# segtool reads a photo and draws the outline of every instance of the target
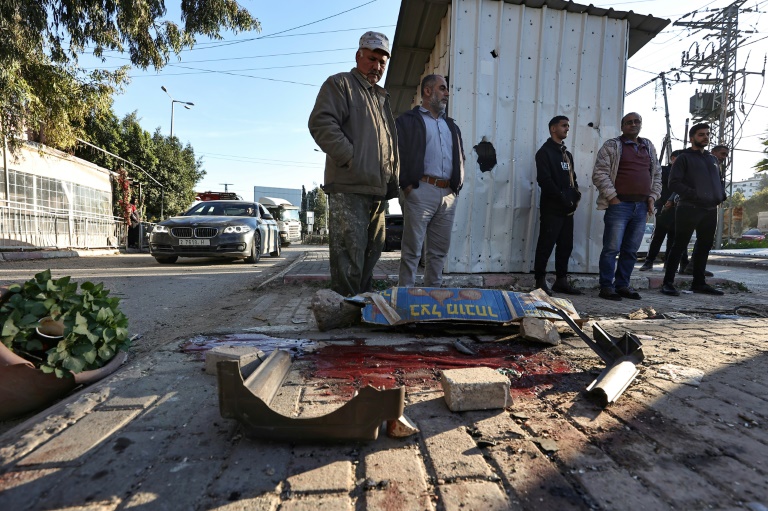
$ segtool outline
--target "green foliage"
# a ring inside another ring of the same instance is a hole
[[[757,172],[761,172],[768,171],[768,156],[755,165],[753,168],[755,168]],[[767,147],[762,151],[768,155],[768,137],[762,141],[763,145]],[[765,179],[761,179],[761,188],[764,183],[768,185]]]
[[[328,206],[327,196],[320,186],[306,193],[306,200],[307,204],[306,209],[308,211],[314,211],[314,229],[326,228],[327,224]]]
[[[757,227],[758,212],[768,211],[768,188],[765,188],[758,191],[743,203],[744,210],[743,215],[743,225],[746,227]]]
[[[68,276],[53,280],[49,269],[21,285],[10,286],[11,297],[0,308],[0,339],[9,349],[36,363],[43,372],[55,373],[57,377],[65,377],[82,371],[96,369],[106,364],[120,350],[127,350],[129,346],[127,318],[118,308],[119,298],[109,297],[109,291],[104,289],[103,284],[81,283],[81,293],[77,293],[77,286]],[[46,345],[47,340],[37,336],[35,330],[45,316],[64,322],[64,337],[54,345]]]
[[[768,248],[768,240],[764,240],[760,241],[756,240],[744,240],[742,241],[736,241],[732,243],[728,243],[723,245],[723,249],[743,249],[764,248]]]
[[[140,171],[96,150],[86,147],[78,147],[76,152],[77,156],[106,168],[114,169],[123,166],[134,180],[142,182],[142,201],[146,208],[143,217],[150,221],[161,221],[161,199],[163,203],[163,215],[167,217],[183,212],[194,200],[194,190],[196,183],[206,174],[202,167],[202,160],[196,159],[192,145],[182,146],[177,137],[162,136],[159,129],[152,135],[140,126],[137,112],[126,115],[121,121],[111,112],[104,115],[93,114],[85,122],[86,140],[140,166],[163,185],[162,189]],[[115,197],[120,196],[120,191],[115,189]],[[120,211],[115,211],[116,215],[120,216]],[[161,191],[165,194],[161,198]]]
[[[180,1],[182,26],[166,18],[165,0],[149,0],[137,3],[96,0],[4,0],[0,6],[0,135],[7,137],[12,152],[17,149],[21,139],[18,135],[31,126],[41,141],[61,148],[70,147],[81,134],[82,120],[92,113],[106,113],[111,105],[111,96],[127,81],[129,65],[114,71],[97,70],[88,72],[78,66],[79,56],[86,50],[101,58],[106,50],[128,53],[132,65],[142,69],[153,67],[158,70],[166,65],[172,52],[177,55],[184,48],[193,47],[199,34],[220,40],[222,28],[236,31],[259,30],[259,22],[234,0],[210,0]]]

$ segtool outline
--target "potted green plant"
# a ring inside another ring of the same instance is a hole
[[[0,310],[0,365],[5,367],[0,372],[0,418],[7,418],[36,408],[66,393],[80,384],[92,382],[115,370],[125,359],[130,342],[127,329],[127,317],[118,309],[119,299],[111,296],[102,284],[82,283],[78,293],[78,285],[68,277],[52,280],[50,270],[45,270],[23,284],[8,286]]]

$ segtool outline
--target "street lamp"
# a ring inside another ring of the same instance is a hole
[[[168,96],[172,102],[172,110],[171,121],[170,136],[173,137],[174,115],[174,109],[175,103],[183,104],[186,109],[190,109],[191,106],[194,106],[194,103],[184,101],[176,100],[172,97],[168,91],[165,86],[161,86],[161,88]]]

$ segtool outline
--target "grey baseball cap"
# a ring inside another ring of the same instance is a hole
[[[389,41],[388,37],[382,33],[372,31],[368,31],[360,38],[359,49],[365,48],[373,51],[378,50],[383,51],[388,56],[390,56]]]

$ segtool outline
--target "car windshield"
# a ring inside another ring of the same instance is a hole
[[[250,217],[255,216],[255,208],[253,204],[243,203],[227,203],[208,201],[210,202],[202,202],[194,206],[187,211],[183,216],[237,216]]]

